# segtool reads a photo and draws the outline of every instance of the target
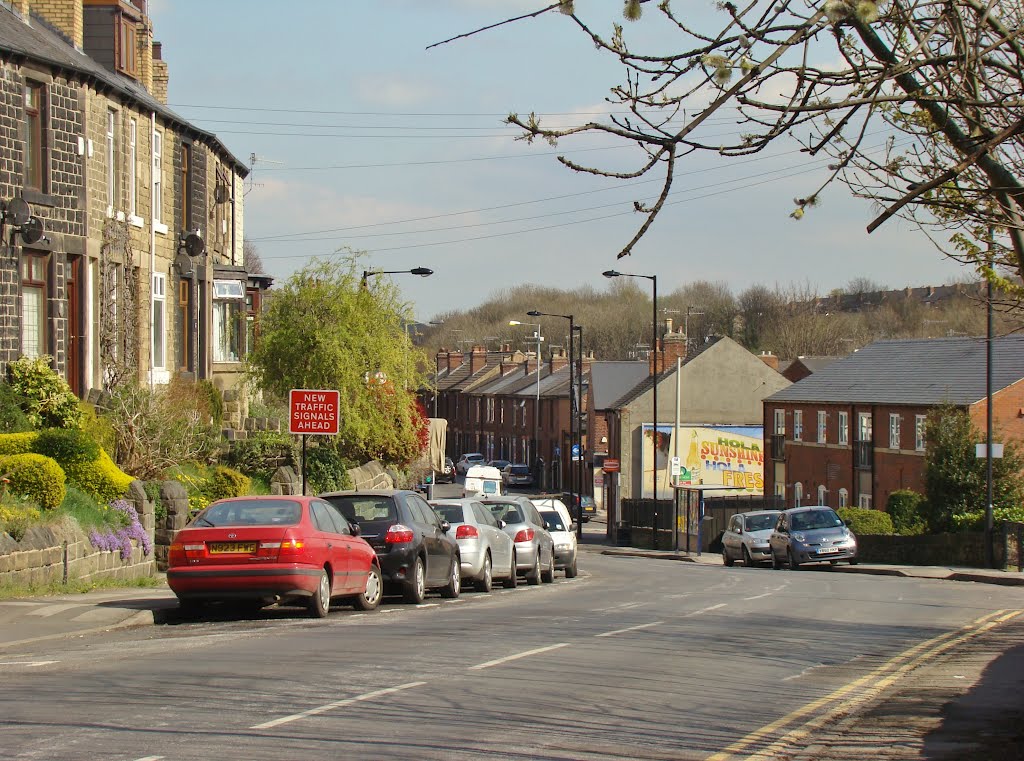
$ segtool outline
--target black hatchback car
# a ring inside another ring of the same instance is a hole
[[[406,490],[368,490],[325,493],[319,496],[334,505],[351,522],[359,525],[361,537],[376,551],[386,589],[401,593],[407,602],[417,604],[423,602],[427,589],[438,589],[443,597],[459,597],[461,580],[461,561],[457,541],[448,534],[450,523],[442,520],[419,494]]]

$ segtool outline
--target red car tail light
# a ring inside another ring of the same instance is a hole
[[[206,548],[205,542],[186,542],[175,542],[169,547],[168,560],[168,565],[183,565],[189,559],[195,560],[204,556]]]
[[[478,537],[479,533],[476,527],[471,525],[463,524],[458,526],[455,539],[473,538]]]
[[[304,555],[305,540],[291,531],[288,531],[280,542],[280,545],[277,553],[279,561],[298,559]],[[268,549],[273,549],[274,542],[261,543],[261,550],[266,544]]]
[[[414,539],[414,532],[409,528],[401,524],[394,524],[387,531],[384,538],[385,543],[390,544],[396,544],[412,542]]]
[[[518,543],[523,542],[528,542],[533,540],[535,535],[534,530],[530,528],[519,530],[514,538],[514,542]]]

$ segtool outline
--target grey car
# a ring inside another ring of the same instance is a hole
[[[794,571],[807,563],[830,562],[833,566],[843,559],[853,565],[857,563],[857,544],[855,536],[831,507],[821,506],[790,508],[781,513],[769,540],[773,568],[779,570],[784,564]]]
[[[514,540],[517,559],[517,571],[525,576],[527,582],[531,585],[536,585],[541,582],[550,583],[554,581],[556,559],[553,539],[544,526],[544,521],[535,505],[526,496],[508,495],[503,497],[493,497],[480,500],[492,513],[497,518],[506,522],[504,530]]]
[[[766,511],[755,511],[733,515],[730,519],[722,538],[722,553],[723,561],[726,566],[731,566],[739,559],[748,568],[756,564],[771,562],[769,539],[777,523],[780,510],[768,510]]]
[[[430,501],[435,512],[451,525],[450,535],[454,536],[460,548],[461,562],[461,573],[463,580],[472,582],[477,592],[491,592],[494,579],[501,579],[505,588],[515,588],[517,581],[516,556],[512,539],[504,530],[505,523],[494,516],[492,512],[475,499],[446,499]]]

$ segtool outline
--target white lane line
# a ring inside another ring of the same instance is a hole
[[[632,603],[627,603],[615,606],[597,609],[592,609],[591,612],[607,612],[624,610],[648,604],[649,603],[636,602]]]
[[[664,623],[664,621],[656,621],[622,629],[594,635],[596,637],[607,637],[651,627]]]
[[[440,606],[440,603],[427,603],[423,604],[416,605],[414,609],[418,610],[420,609],[424,609],[438,607]]]
[[[317,715],[337,708],[374,699],[380,697],[424,685],[425,681],[417,681],[375,691],[333,702],[322,706],[253,726],[249,729],[258,730],[269,729],[287,723]]]
[[[502,664],[508,662],[519,659],[568,646],[570,644],[564,642],[549,646],[538,648],[486,662],[469,667],[469,670],[479,670]]]
[[[743,598],[744,601],[748,601],[755,600],[770,596],[774,592],[767,592],[762,594],[750,597]]]
[[[41,617],[49,617],[72,609],[84,607],[79,603],[70,603],[66,604],[57,604],[51,605],[31,611],[26,615]]]
[[[714,610],[721,608],[726,607],[726,604],[718,604],[711,606],[691,612],[681,617],[685,618],[692,617]]]
[[[163,756],[148,756],[144,757],[134,760],[137,761],[160,761],[166,757]]]
[[[60,661],[52,660],[44,660],[42,661],[0,661],[0,667],[7,666],[22,666],[37,667],[57,663]]]

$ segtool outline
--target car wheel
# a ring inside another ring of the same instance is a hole
[[[461,573],[460,568],[461,564],[458,555],[452,557],[448,583],[439,591],[442,597],[450,599],[458,598],[461,590]]]
[[[493,584],[492,573],[492,562],[490,553],[487,553],[484,557],[483,568],[479,578],[475,581],[474,585],[475,591],[487,593],[491,592]]]
[[[553,551],[551,551],[550,560],[548,568],[542,572],[541,576],[543,583],[553,583],[555,575],[555,561]]]
[[[788,551],[788,565],[790,570],[800,570],[800,563],[798,562],[792,549],[790,548]]]
[[[779,560],[772,550],[772,566],[773,570],[780,570],[782,566],[781,562]]]
[[[307,604],[309,614],[313,617],[318,618],[325,618],[329,612],[331,591],[331,584],[330,579],[326,570],[322,570],[317,588]]]
[[[541,572],[539,552],[539,547],[535,557],[535,562],[533,567],[530,572],[526,574],[526,579],[529,585],[538,585],[541,580]]]
[[[852,566],[857,565],[860,561],[856,558],[851,558],[848,563]]]
[[[568,579],[575,578],[578,574],[577,560],[575,556],[574,556],[570,565],[567,566],[565,570],[565,577]]]
[[[734,562],[729,555],[727,549],[723,546],[722,550],[722,554],[723,564],[728,567],[733,567]]]
[[[747,547],[744,545],[742,552],[742,558],[744,566],[748,568],[753,567],[754,565],[752,558]]]
[[[511,569],[509,577],[503,581],[504,588],[511,589],[516,588],[518,583],[517,572],[517,562],[515,553],[513,551],[511,559]]]
[[[358,610],[365,611],[375,610],[379,605],[381,601],[383,592],[383,582],[381,572],[378,566],[371,565],[367,578],[366,586],[364,592],[353,598],[353,607]]]
[[[403,595],[405,602],[412,604],[421,604],[425,598],[425,570],[422,558],[417,557],[415,561],[412,578],[407,582]]]

